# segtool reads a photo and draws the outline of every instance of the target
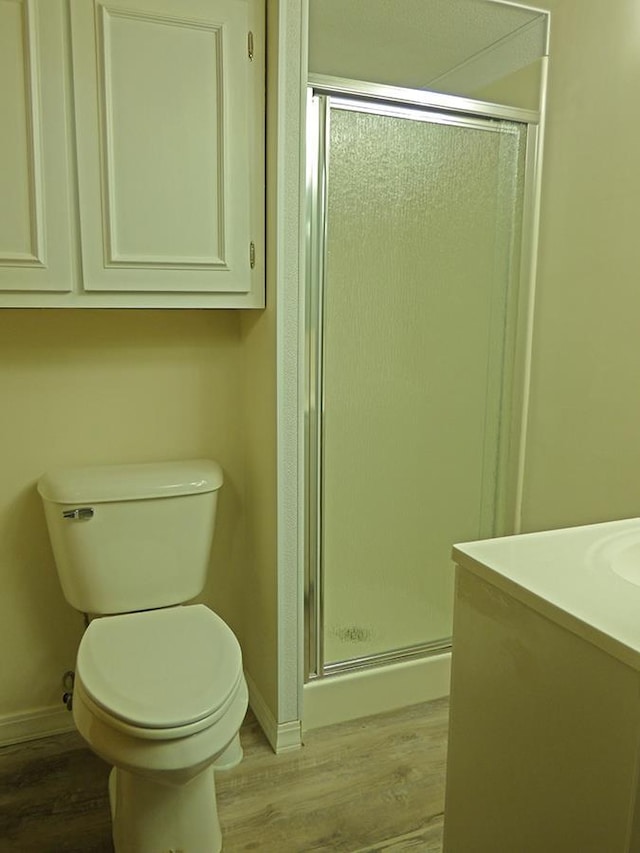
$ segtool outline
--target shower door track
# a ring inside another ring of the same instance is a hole
[[[371,668],[371,667],[405,662],[411,660],[422,659],[433,655],[437,655],[449,650],[451,646],[451,637],[435,641],[406,647],[389,651],[323,664],[321,675],[314,678],[341,674],[342,673]]]
[[[430,642],[330,663],[324,661],[323,635],[324,617],[323,596],[322,509],[323,487],[323,374],[324,352],[323,329],[323,299],[326,241],[327,141],[320,129],[325,126],[329,97],[356,110],[385,115],[403,115],[432,122],[471,127],[486,127],[488,119],[513,121],[527,126],[527,149],[525,178],[522,255],[520,278],[524,304],[519,312],[525,318],[519,321],[519,356],[527,373],[534,271],[534,253],[540,186],[539,112],[432,92],[388,86],[320,75],[310,75],[308,88],[305,234],[306,241],[305,349],[306,365],[304,472],[305,476],[305,681],[440,654],[451,648],[451,637]],[[518,401],[522,410],[521,440],[526,409],[526,393]],[[518,453],[518,481],[523,463],[521,448]],[[311,109],[316,98],[317,110]],[[513,502],[519,503],[518,493]]]

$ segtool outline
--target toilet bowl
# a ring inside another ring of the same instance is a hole
[[[225,623],[204,605],[189,605],[131,614],[103,617],[90,623],[78,650],[73,709],[77,729],[94,751],[113,766],[109,787],[115,848],[120,853],[155,853],[167,850],[183,850],[195,853],[217,853],[221,848],[221,835],[216,806],[214,771],[235,766],[242,758],[238,732],[247,708],[247,692],[237,640]]]
[[[222,845],[215,795],[215,771],[232,767],[243,758],[238,734],[249,701],[238,640],[222,619],[204,604],[189,604],[204,588],[215,524],[217,495],[223,481],[221,466],[209,459],[61,469],[45,474],[38,483],[63,594],[74,608],[92,616],[78,649],[73,698],[73,714],[77,729],[94,751],[113,766],[109,783],[115,853],[218,853]]]

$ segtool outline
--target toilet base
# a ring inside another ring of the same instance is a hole
[[[237,733],[230,743],[220,755],[214,760],[213,768],[215,772],[229,770],[237,766],[242,762],[243,754],[239,733]]]
[[[209,767],[184,785],[175,786],[165,785],[114,767],[109,778],[109,794],[112,817],[114,850],[118,853],[184,853],[219,853],[222,847],[222,839],[217,810],[213,766]]]

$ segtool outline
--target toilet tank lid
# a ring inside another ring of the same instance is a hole
[[[44,500],[61,504],[114,502],[195,494],[216,491],[223,485],[223,474],[220,465],[212,460],[197,459],[181,461],[117,465],[86,466],[54,469],[42,476],[37,485],[38,491]]]

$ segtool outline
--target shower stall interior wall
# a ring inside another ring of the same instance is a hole
[[[309,679],[437,654],[450,646],[453,576],[450,554],[452,543],[508,532],[513,520],[513,487],[520,403],[517,387],[522,379],[517,352],[522,313],[523,228],[532,144],[528,123],[315,89],[309,96],[307,338],[308,342],[307,479],[308,486],[307,673]]]

